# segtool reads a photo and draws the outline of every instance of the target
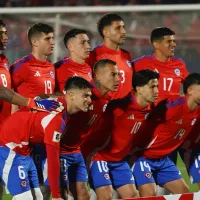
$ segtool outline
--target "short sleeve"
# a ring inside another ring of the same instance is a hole
[[[183,77],[182,84],[186,78],[189,74],[189,73],[184,62],[183,63]]]
[[[63,119],[61,114],[49,114],[42,119],[41,123],[44,130],[44,143],[47,144],[54,146],[57,148],[59,148],[60,145],[59,145],[61,138],[62,135],[65,129],[66,125],[64,120]]]

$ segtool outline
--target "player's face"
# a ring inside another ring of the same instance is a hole
[[[84,60],[89,57],[90,45],[88,36],[85,34],[79,34],[74,37],[76,38],[72,38],[69,42],[68,47],[70,50],[71,51],[75,54],[76,54],[76,56],[82,59],[83,60]]]
[[[54,38],[54,33],[52,32],[47,34],[43,33],[42,33],[40,38],[38,38],[37,43],[38,48],[40,53],[47,56],[51,55],[53,53],[54,45],[55,45]]]
[[[200,105],[200,85],[194,84],[196,85],[191,85],[188,90],[188,92],[190,95],[191,97],[192,95],[192,98],[197,105]]]
[[[87,89],[79,90],[77,89],[73,91],[73,99],[74,107],[79,111],[87,112],[92,101],[91,100],[91,96],[92,94],[90,89],[88,87]]]
[[[119,85],[120,79],[119,75],[119,71],[116,65],[111,64],[107,64],[105,68],[99,69],[99,72],[97,72],[97,76],[96,77],[100,85],[100,89],[103,89],[105,91],[117,91]]]
[[[124,22],[122,21],[115,21],[109,26],[105,27],[104,32],[104,36],[108,38],[109,38],[110,41],[118,45],[120,45],[124,44],[126,36],[126,32]]]
[[[158,42],[157,50],[160,51],[161,54],[167,58],[171,58],[170,57],[174,56],[175,51],[176,43],[174,35],[168,35],[163,37],[165,38],[162,41]]]
[[[142,87],[141,94],[144,100],[150,103],[152,103],[156,101],[158,97],[158,79],[153,79],[149,81],[148,84]]]
[[[8,39],[6,27],[0,26],[0,50],[5,50],[6,48],[7,43]]]

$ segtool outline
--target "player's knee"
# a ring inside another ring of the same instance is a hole
[[[78,188],[77,191],[77,193],[78,199],[85,200],[89,200],[90,198],[89,192],[87,187],[87,183],[81,183]]]
[[[19,194],[13,196],[12,200],[24,200],[28,199],[29,200],[33,200],[33,197],[31,191],[30,190],[23,193]]]
[[[139,188],[138,186],[140,196],[143,197],[156,196],[156,188],[150,187],[149,188],[145,186],[146,187],[141,186]]]
[[[41,192],[43,196],[43,198],[45,200],[49,200],[51,194],[50,187],[48,186],[43,185],[41,186],[40,187]]]

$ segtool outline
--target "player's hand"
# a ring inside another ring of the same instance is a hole
[[[37,110],[41,110],[42,111],[47,110],[53,113],[56,112],[56,113],[58,112],[62,112],[62,111],[64,108],[63,104],[60,102],[59,102],[52,98],[46,98],[48,99],[43,99],[39,100],[35,99],[29,99],[27,107],[30,108]]]

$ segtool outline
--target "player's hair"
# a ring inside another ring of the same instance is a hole
[[[191,73],[193,74],[189,74],[184,81],[183,86],[183,90],[185,95],[187,93],[187,89],[192,85],[200,85],[200,73]]]
[[[33,37],[38,36],[36,37],[41,36],[42,33],[48,34],[49,33],[53,33],[54,31],[53,27],[50,26],[46,24],[40,23],[36,23],[38,24],[35,24],[31,27],[29,28],[28,33],[28,38],[30,45],[31,43],[31,41]]]
[[[103,31],[103,30],[106,26],[110,26],[114,21],[124,21],[122,17],[114,13],[110,13],[105,15],[97,22],[97,27],[98,31],[102,38],[104,38]]]
[[[116,65],[116,62],[109,59],[102,59],[98,61],[97,61],[94,66],[93,68],[93,72],[95,73],[101,68],[106,67],[107,64]]]
[[[136,89],[136,87],[139,87],[137,86],[141,87],[147,84],[148,84],[149,81],[153,79],[159,79],[160,76],[159,73],[156,72],[148,69],[144,69],[146,70],[141,70],[137,72],[134,73],[132,80],[132,86],[134,91],[137,92]]]
[[[64,44],[66,47],[67,49],[67,44],[70,39],[75,37],[76,35],[81,34],[87,34],[87,31],[86,30],[78,29],[72,29],[66,33],[63,40]]]
[[[155,42],[154,41],[162,40],[165,38],[163,37],[169,35],[173,35],[176,33],[170,29],[166,27],[159,27],[152,30],[154,31],[151,32],[150,39],[151,43]]]
[[[6,25],[3,20],[0,19],[0,26],[1,26],[5,27]]]
[[[72,89],[77,89],[84,90],[82,89],[92,88],[92,85],[85,79],[81,77],[77,76],[73,76],[73,77],[68,78],[65,83],[64,90],[66,91]]]

